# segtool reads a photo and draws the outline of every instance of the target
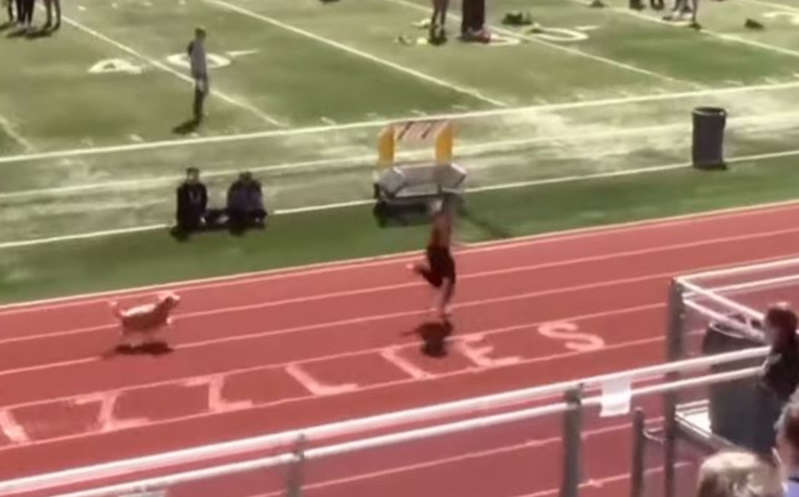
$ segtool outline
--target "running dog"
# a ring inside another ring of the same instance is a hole
[[[137,344],[133,341],[137,335],[140,339],[139,345],[149,345],[157,343],[156,339],[159,331],[166,327],[171,327],[172,323],[171,312],[179,304],[181,299],[176,293],[166,292],[158,295],[157,300],[152,303],[141,305],[127,309],[121,309],[116,301],[110,303],[112,313],[119,319],[122,339],[121,347],[133,347]]]

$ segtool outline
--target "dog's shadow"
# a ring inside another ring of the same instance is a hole
[[[438,358],[442,358],[447,356],[447,349],[448,337],[452,334],[454,327],[450,320],[443,321],[430,321],[422,323],[413,330],[405,333],[405,335],[418,335],[422,342],[421,352],[429,357]]]
[[[135,346],[123,344],[120,344],[104,354],[103,357],[110,358],[117,356],[133,356],[142,355],[161,356],[175,351],[165,342],[151,342]]]

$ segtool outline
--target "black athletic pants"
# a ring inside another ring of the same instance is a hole
[[[22,8],[21,13],[18,13],[18,17],[21,23],[25,25],[31,25],[33,21],[33,13],[35,5],[35,0],[22,0]]]
[[[54,24],[52,19],[53,9],[55,9],[55,27],[59,27],[61,22],[61,13],[60,0],[44,0],[45,2],[47,17],[46,23],[48,27]]]
[[[462,9],[462,24],[461,28],[462,34],[466,34],[471,31],[474,32],[480,31],[483,29],[485,22],[485,0],[463,0]]]
[[[195,87],[193,107],[193,113],[195,121],[200,122],[203,118],[205,100],[210,90],[208,86],[209,82],[207,76],[197,76],[195,79]]]

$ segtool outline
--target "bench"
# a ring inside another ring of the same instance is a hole
[[[446,196],[460,198],[463,193],[463,189],[467,174],[465,170],[456,164],[446,165],[396,166],[386,169],[377,174],[374,183],[374,196],[376,200],[374,211],[375,216],[382,227],[391,219],[405,220],[407,214],[412,213],[419,214],[427,212],[431,200],[442,198]]]

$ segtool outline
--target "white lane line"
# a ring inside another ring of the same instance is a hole
[[[787,11],[799,12],[799,8],[789,5],[781,3],[773,2],[762,0],[742,0],[747,3],[764,6],[778,10]]]
[[[154,59],[93,29],[88,27],[77,21],[68,17],[63,17],[64,22],[68,23],[77,29],[84,32],[89,35],[105,42],[166,72],[171,74],[192,85],[194,84],[194,80],[189,76],[174,69],[168,65],[160,62]],[[282,123],[249,104],[236,99],[224,93],[212,88],[211,94],[230,104],[246,110],[254,114],[262,120],[276,126],[284,126]]]
[[[23,147],[25,153],[32,153],[35,149],[31,142],[26,139],[23,135],[16,131],[15,127],[4,116],[0,115],[0,127],[4,130],[7,135]]]
[[[506,103],[496,99],[488,97],[476,90],[465,88],[427,74],[384,59],[311,32],[258,13],[222,0],[205,0],[206,3],[214,4],[224,9],[232,11],[297,34],[378,64],[412,76],[416,78],[480,100],[501,107],[507,107]]]
[[[270,279],[291,278],[404,262],[415,259],[419,251],[409,251],[340,261],[333,261],[229,275],[170,282],[124,289],[113,290],[0,305],[0,315],[30,312],[103,302],[110,296],[136,297],[165,288],[191,290],[208,287],[235,285]],[[599,226],[586,227],[510,238],[498,241],[490,241],[474,244],[461,253],[462,255],[523,246],[535,246],[573,240],[650,230],[667,229],[689,224],[707,223],[780,213],[799,209],[799,200],[790,200],[707,211],[661,218]]]
[[[417,116],[410,115],[389,119],[372,120],[333,125],[305,127],[193,138],[166,140],[99,147],[91,147],[0,157],[0,164],[116,153],[135,152],[165,148],[214,144],[278,137],[295,136],[319,133],[359,130],[384,126],[402,121],[419,120]],[[497,117],[528,113],[560,111],[597,107],[666,101],[709,96],[718,96],[749,92],[790,90],[799,88],[799,80],[777,84],[763,84],[743,86],[732,86],[680,92],[651,94],[582,101],[575,101],[535,105],[511,108],[490,109],[478,111],[431,114],[425,120],[458,120],[489,117]]]
[[[624,136],[664,132],[688,132],[691,124],[673,123],[646,126],[621,128],[605,131],[583,133],[578,130],[566,133],[477,143],[466,143],[458,147],[459,156],[466,157],[505,148],[531,145],[552,142],[594,140]],[[156,188],[183,180],[183,176],[177,175],[82,184],[60,187],[0,192],[0,200],[7,199],[78,193],[94,190],[110,189],[114,190]],[[272,172],[332,165],[372,165],[374,161],[374,154],[273,164],[249,168],[250,172]],[[788,112],[730,118],[726,121],[731,129],[735,124],[756,123],[764,119],[771,121],[782,119],[787,123],[795,121],[799,114],[795,112]],[[221,169],[202,172],[205,178],[231,177],[240,174],[240,169],[230,170]],[[427,157],[429,152],[422,150],[411,150],[398,152],[398,159],[411,160]],[[318,209],[313,207],[307,207],[282,211],[300,212]],[[350,205],[348,202],[340,205]]]
[[[688,169],[692,166],[692,162],[682,162],[663,165],[618,171],[560,177],[467,188],[463,191],[470,193],[522,188],[628,176],[682,169]],[[165,229],[171,227],[167,223],[144,226],[66,235],[44,238],[16,241],[12,241],[0,243],[0,250],[27,247],[62,242],[100,238],[117,235]],[[285,215],[329,210],[350,207],[369,205],[376,201],[372,198],[368,198],[328,204],[324,204],[284,209],[276,209],[273,215]],[[724,159],[729,164],[772,159],[799,155],[799,148],[788,151],[740,156]]]
[[[644,69],[612,59],[595,55],[576,49],[543,40],[534,36],[530,36],[496,26],[489,26],[492,31],[541,45],[576,56],[585,58],[644,75],[667,81],[681,83],[690,85],[696,88],[703,88],[702,86],[691,82],[682,81],[668,76]],[[427,12],[432,11],[427,7],[423,6],[407,0],[387,0],[391,2]],[[450,14],[453,19],[461,19],[457,14]]]
[[[799,232],[799,227],[785,229],[713,238],[633,250],[619,251],[568,259],[462,274],[459,278],[466,280],[537,271],[639,256],[716,245],[789,235]],[[426,286],[423,282],[415,281],[394,284],[364,287],[356,289],[306,295],[250,304],[219,307],[175,314],[174,318],[181,321],[192,318],[199,318],[229,313],[257,310],[295,304],[366,295]],[[116,321],[105,324],[82,328],[0,339],[0,346],[15,343],[103,331],[117,327]],[[191,291],[203,292],[210,289],[234,286],[243,286],[270,280],[284,279],[277,277],[266,277],[231,283],[227,282],[189,287],[182,291],[184,296]],[[501,250],[513,249],[519,245],[503,244],[496,247]],[[463,254],[487,253],[486,249],[475,248]],[[125,298],[135,298],[133,294]]]

